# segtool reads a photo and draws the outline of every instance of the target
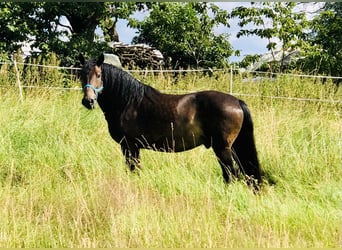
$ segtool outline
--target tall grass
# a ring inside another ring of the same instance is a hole
[[[127,171],[119,146],[110,138],[105,120],[100,110],[89,111],[81,106],[81,92],[40,89],[26,89],[23,103],[19,102],[17,88],[0,83],[1,104],[0,112],[0,247],[341,247],[341,150],[340,103],[294,101],[257,97],[243,97],[250,107],[254,121],[257,146],[262,167],[266,174],[275,181],[275,185],[265,183],[260,194],[256,195],[240,180],[228,185],[224,184],[219,166],[212,151],[199,147],[188,152],[172,154],[142,151],[143,170],[133,174]],[[337,100],[341,99],[341,91],[330,84],[313,84],[311,80],[282,79],[272,82],[247,82],[237,81],[234,85],[234,92],[255,94],[305,97]],[[158,75],[139,78],[153,86],[168,91],[179,90],[196,90],[211,88],[227,91],[229,75],[221,73],[214,78],[190,74],[179,78],[176,85],[171,77]]]

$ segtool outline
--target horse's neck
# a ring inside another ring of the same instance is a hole
[[[111,95],[106,95],[99,98],[98,102],[100,107],[104,113],[110,113],[108,112],[117,113],[122,112],[127,104],[119,101],[121,100],[115,96]]]
[[[99,99],[99,103],[101,108],[102,108],[103,112],[122,112],[126,110],[127,106],[134,106],[137,108],[144,99],[151,99],[151,101],[156,102],[162,94],[158,90],[146,85],[143,83],[135,79],[128,79],[127,82],[115,84],[115,80],[107,77],[106,81],[108,81],[104,89],[103,98]],[[131,84],[142,87],[139,91],[141,90],[142,96],[136,95],[135,89],[124,85],[127,84]],[[128,94],[120,88],[128,87],[127,91],[132,93]],[[120,72],[121,74],[125,74],[125,72]]]

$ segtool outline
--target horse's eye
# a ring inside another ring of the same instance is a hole
[[[101,74],[97,74],[97,78],[101,78]]]

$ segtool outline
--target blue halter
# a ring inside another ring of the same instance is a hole
[[[99,93],[105,88],[102,86],[98,88],[96,88],[92,85],[89,83],[87,84],[83,87],[83,91],[84,91],[88,88],[90,88],[95,92],[96,96],[97,99]]]

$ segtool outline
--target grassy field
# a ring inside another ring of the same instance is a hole
[[[256,97],[242,97],[249,105],[254,119],[257,147],[262,168],[275,181],[275,185],[265,183],[257,196],[240,180],[228,185],[224,184],[219,166],[212,151],[201,147],[188,152],[172,154],[142,151],[143,171],[133,175],[127,171],[119,147],[109,136],[106,122],[100,109],[88,111],[81,104],[81,91],[37,89],[25,89],[23,103],[19,102],[18,89],[0,80],[0,118],[0,247],[231,247],[342,247],[341,230],[341,135],[340,104]],[[234,84],[234,92],[268,96],[285,96],[341,100],[341,88],[337,90],[333,85],[314,84],[311,80],[282,77],[274,82],[243,82],[237,78]],[[227,91],[229,76],[221,73],[217,79],[195,75],[183,76],[176,85],[172,83],[172,77],[159,76],[139,78],[155,87],[166,90],[195,90],[212,88]]]

